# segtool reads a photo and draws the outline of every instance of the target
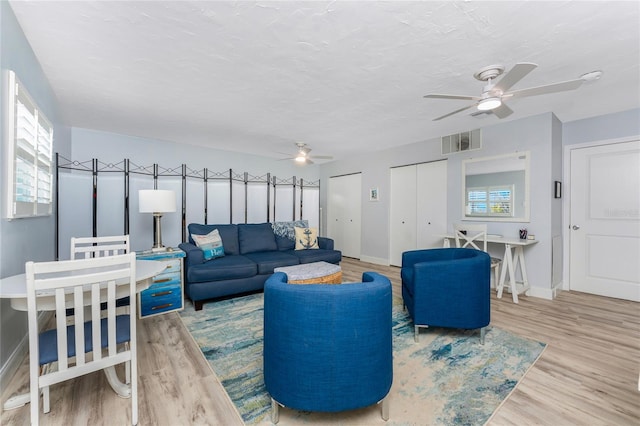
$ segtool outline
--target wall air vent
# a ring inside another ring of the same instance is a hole
[[[481,129],[475,129],[475,130],[448,135],[441,138],[441,144],[442,154],[450,154],[458,152],[462,152],[472,150],[476,150],[481,148]]]

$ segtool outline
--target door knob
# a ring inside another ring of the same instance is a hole
[[[573,230],[577,230],[580,229],[580,226],[576,225],[573,225],[572,228]]]

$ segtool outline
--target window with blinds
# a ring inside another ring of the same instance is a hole
[[[466,216],[500,217],[509,217],[513,216],[514,210],[514,189],[512,185],[507,186],[479,187],[467,188],[466,199]]]
[[[5,217],[10,219],[37,216],[50,215],[52,210],[52,184],[53,166],[52,161],[53,127],[12,71],[8,71],[8,94],[6,151],[5,159],[6,163],[5,188],[7,206]]]

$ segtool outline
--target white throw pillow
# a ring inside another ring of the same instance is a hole
[[[208,234],[204,235],[199,235],[193,234],[191,235],[194,241],[199,248],[203,251],[205,260],[208,260],[219,257],[223,257],[225,255],[222,240],[217,229],[215,229]]]
[[[318,232],[317,228],[308,228],[294,227],[295,239],[295,250],[315,249],[319,249],[318,240]]]

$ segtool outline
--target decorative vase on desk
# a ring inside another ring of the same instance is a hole
[[[528,233],[527,229],[520,229],[519,232],[519,238],[526,241]]]

